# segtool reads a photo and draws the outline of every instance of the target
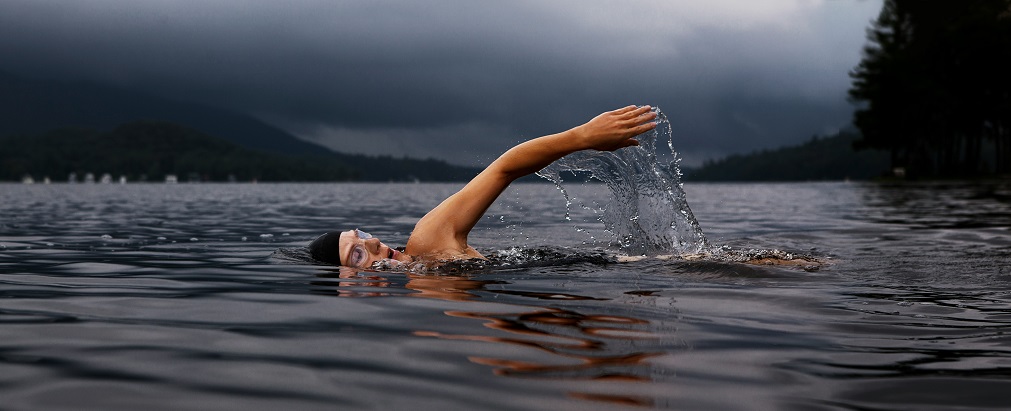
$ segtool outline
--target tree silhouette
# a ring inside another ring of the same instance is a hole
[[[850,74],[854,81],[850,93],[851,100],[860,106],[853,118],[864,137],[855,143],[855,147],[890,150],[892,167],[902,167],[912,176],[971,176],[994,172],[1011,173],[1011,82],[1008,75],[1011,69],[1011,0],[970,0],[948,1],[885,0],[881,13],[868,32],[868,44],[864,49],[864,59]]]

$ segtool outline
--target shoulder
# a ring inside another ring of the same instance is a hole
[[[482,258],[481,254],[467,244],[466,236],[460,236],[452,225],[438,219],[431,218],[431,215],[425,215],[416,225],[406,244],[406,252],[416,258],[428,259],[432,260],[439,259]]]
[[[413,234],[408,241],[405,251],[417,261],[443,262],[447,261],[472,259],[476,258],[483,259],[486,258],[476,250],[465,243],[458,242],[450,238],[439,236],[430,237],[425,235],[418,236]]]

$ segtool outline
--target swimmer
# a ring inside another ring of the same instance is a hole
[[[370,268],[377,262],[392,260],[402,263],[415,262],[435,262],[485,258],[468,243],[468,235],[489,207],[514,180],[536,172],[568,154],[583,150],[612,151],[639,144],[635,137],[656,127],[656,113],[648,106],[638,107],[633,105],[600,114],[586,123],[566,131],[529,140],[510,149],[494,161],[460,190],[446,199],[418,221],[408,240],[404,253],[392,248],[358,228],[340,232],[327,232],[308,244],[312,259],[326,263],[356,268]]]

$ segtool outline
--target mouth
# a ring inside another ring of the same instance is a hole
[[[395,259],[395,252],[392,248],[390,249],[388,254],[389,254],[388,258],[391,259]]]

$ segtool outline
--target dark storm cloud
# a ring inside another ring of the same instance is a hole
[[[672,119],[689,163],[734,152],[786,144],[845,125],[851,109],[845,101],[846,73],[857,62],[864,28],[880,6],[879,2],[792,0],[757,2],[584,2],[580,1],[479,3],[470,1],[417,2],[391,1],[348,2],[322,1],[265,2],[247,1],[91,1],[7,0],[0,4],[0,69],[39,76],[94,81],[251,113],[307,139],[347,151],[435,156],[459,163],[482,164],[519,139],[562,130],[601,111],[630,103],[660,105]]]

